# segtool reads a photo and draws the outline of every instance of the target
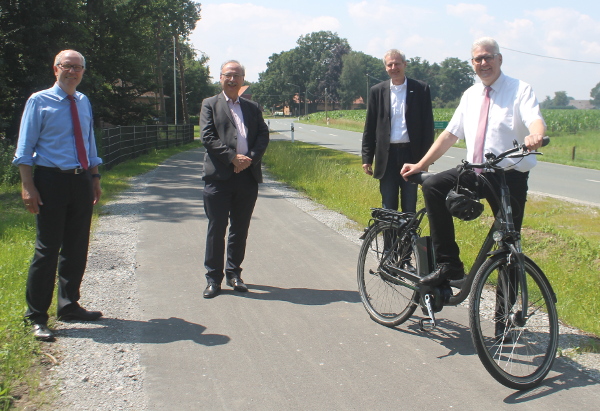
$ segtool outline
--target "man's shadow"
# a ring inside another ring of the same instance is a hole
[[[206,346],[214,346],[226,344],[231,340],[229,336],[217,334],[205,334],[206,327],[175,317],[165,319],[153,319],[146,321],[140,321],[109,318],[104,318],[90,326],[59,329],[55,330],[59,336],[71,338],[90,338],[99,343],[106,344],[124,343],[157,344],[165,344],[178,341],[188,340]]]
[[[275,301],[285,301],[293,304],[306,305],[325,305],[337,302],[359,303],[361,301],[358,291],[334,290],[324,290],[301,288],[283,288],[272,286],[249,284],[250,293],[243,294],[244,297],[258,300]]]

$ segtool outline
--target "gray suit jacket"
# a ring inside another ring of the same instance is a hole
[[[379,179],[383,177],[387,164],[391,133],[390,80],[386,80],[372,87],[370,91],[362,144],[362,164],[372,164],[375,158],[375,164],[372,177]],[[434,141],[434,129],[432,105],[429,86],[424,82],[407,78],[406,112],[405,117],[410,143],[410,147],[413,163],[418,162],[428,150]]]
[[[217,95],[203,100],[200,117],[201,138],[205,149],[203,180],[228,180],[234,173],[234,167],[231,161],[237,156],[237,130],[224,94],[222,92]],[[240,97],[240,105],[244,119],[244,123],[247,128],[248,153],[242,153],[253,159],[250,169],[257,182],[262,183],[261,159],[269,143],[269,131],[257,103]]]

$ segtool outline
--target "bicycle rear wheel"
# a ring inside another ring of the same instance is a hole
[[[479,270],[474,281],[475,286],[470,297],[470,324],[473,342],[479,357],[486,369],[497,381],[510,388],[521,390],[537,386],[546,376],[550,370],[556,355],[558,340],[558,319],[555,305],[556,297],[544,274],[536,264],[526,257],[524,267],[527,283],[528,303],[524,312],[520,283],[516,279],[515,269],[508,266],[506,255],[497,255],[487,260]],[[522,314],[530,317],[521,321]]]
[[[382,264],[386,250],[390,248],[398,234],[398,230],[393,224],[380,222],[375,224],[368,232],[363,242],[359,255],[357,270],[358,287],[363,304],[368,313],[373,320],[383,325],[392,327],[405,322],[414,312],[417,306],[419,297],[416,283],[405,278],[398,277],[389,270],[389,265],[396,265],[410,271],[418,272],[418,262],[411,234],[404,233],[405,238],[401,240]]]

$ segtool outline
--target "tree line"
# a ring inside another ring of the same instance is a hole
[[[92,103],[97,124],[129,125],[173,121],[174,105],[173,99],[177,97],[178,121],[188,123],[190,115],[197,115],[203,98],[213,94],[214,88],[211,83],[207,63],[208,57],[192,48],[188,38],[201,17],[201,3],[188,0],[0,0],[0,83],[0,136],[15,141],[24,104],[31,93],[50,87],[55,80],[51,67],[55,55],[62,49],[75,49],[86,57],[86,73],[78,89],[87,95]],[[175,87],[173,64],[177,70]]]
[[[337,103],[339,108],[352,109],[353,102],[360,98],[366,103],[369,87],[388,78],[382,58],[377,58],[358,51],[353,51],[347,40],[329,31],[320,31],[301,36],[297,41],[297,46],[291,50],[273,54],[269,58],[266,71],[260,73],[258,82],[252,86],[252,97],[266,108],[276,107],[284,104],[292,106],[298,102],[296,95],[300,97],[299,105],[308,108],[308,112],[315,111],[316,105],[323,103],[327,99],[333,104]],[[469,62],[454,58],[448,58],[439,64],[431,63],[418,57],[407,57],[408,66],[405,73],[408,77],[425,81],[430,85],[434,107],[456,107],[463,92],[474,83],[474,74]],[[303,107],[300,112],[306,112]]]

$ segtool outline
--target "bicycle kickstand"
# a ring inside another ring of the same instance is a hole
[[[431,303],[431,298],[429,293],[424,295],[425,304],[429,317],[430,318],[422,318],[420,321],[420,327],[422,331],[430,331],[436,327],[436,323],[434,314]]]

